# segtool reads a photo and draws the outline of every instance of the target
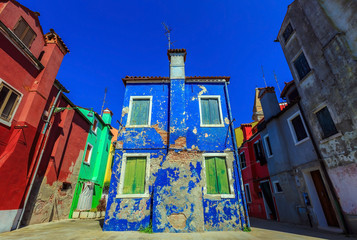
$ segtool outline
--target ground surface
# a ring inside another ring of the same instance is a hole
[[[309,229],[311,228],[256,219],[251,219],[252,225],[252,231],[248,233],[246,232],[215,232],[193,233],[166,233],[148,234],[136,232],[103,232],[101,227],[103,220],[64,220],[56,222],[47,223],[28,226],[15,231],[0,234],[0,239],[27,239],[25,240],[39,239],[54,240],[59,239],[63,240],[72,239],[118,239],[122,240],[131,239],[152,239],[159,240],[163,239],[176,240],[176,239],[203,240],[217,239],[222,240],[239,239],[241,240],[262,239],[266,240],[271,239],[283,240],[308,239],[321,239],[344,240],[356,239],[352,237],[345,237],[344,235],[325,232]]]

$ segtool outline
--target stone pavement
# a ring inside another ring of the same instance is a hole
[[[305,227],[256,219],[251,219],[252,223],[252,232],[214,232],[192,233],[160,233],[148,234],[136,232],[103,232],[101,228],[103,220],[75,220],[69,219],[56,222],[46,223],[28,226],[15,231],[0,234],[0,239],[23,239],[30,240],[47,239],[45,240],[90,239],[94,240],[103,239],[118,239],[122,240],[131,239],[137,239],[141,240],[148,239],[158,240],[165,239],[174,240],[178,239],[199,240],[205,240],[218,239],[223,240],[238,239],[242,240],[261,239],[267,240],[270,239],[287,239],[291,240],[300,239],[324,239],[339,240],[356,239],[351,237],[345,237],[344,235],[325,232],[315,230]]]

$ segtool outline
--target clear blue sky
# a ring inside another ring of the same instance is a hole
[[[272,73],[275,69],[282,89],[285,81],[290,81],[292,77],[279,43],[274,43],[288,6],[293,1],[269,0],[265,1],[259,0],[242,1],[232,0],[219,1],[213,0],[198,1],[192,0],[163,0],[97,1],[66,1],[18,0],[32,10],[40,12],[40,21],[45,33],[52,28],[59,34],[72,52],[65,57],[57,77],[71,92],[67,95],[75,104],[95,110],[100,113],[105,87],[108,87],[107,101],[105,105],[114,112],[112,125],[117,128],[123,102],[124,86],[121,79],[127,75],[136,76],[169,76],[169,65],[167,55],[167,42],[161,22],[165,21],[173,30],[172,37],[175,42],[174,48],[187,48],[186,76],[231,76],[230,93],[232,110],[236,127],[243,123],[251,122],[255,86],[264,87],[262,76],[261,65],[263,65],[268,85],[277,87]]]

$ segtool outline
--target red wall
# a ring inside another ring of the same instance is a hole
[[[36,20],[35,16],[30,14],[31,12],[9,0],[3,7],[0,13],[0,19],[11,31],[21,15],[28,22],[37,35],[30,50],[37,58],[41,51],[46,51],[41,61],[45,68],[39,71],[34,66],[12,42],[0,32],[0,78],[13,87],[23,95],[10,127],[0,123],[0,210],[9,210],[21,208],[25,193],[35,164],[37,143],[41,136],[41,127],[43,124],[42,115],[49,95],[64,55],[56,44],[50,43],[45,46],[45,43],[41,28]]]

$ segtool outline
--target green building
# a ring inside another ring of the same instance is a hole
[[[95,112],[91,110],[83,108],[78,109],[91,121],[91,128],[89,132],[86,144],[84,157],[81,166],[77,184],[76,187],[69,216],[71,218],[74,211],[85,211],[97,207],[102,196],[103,186],[111,142],[113,135],[111,132],[111,126],[112,112],[108,109],[104,110],[102,117]]]

